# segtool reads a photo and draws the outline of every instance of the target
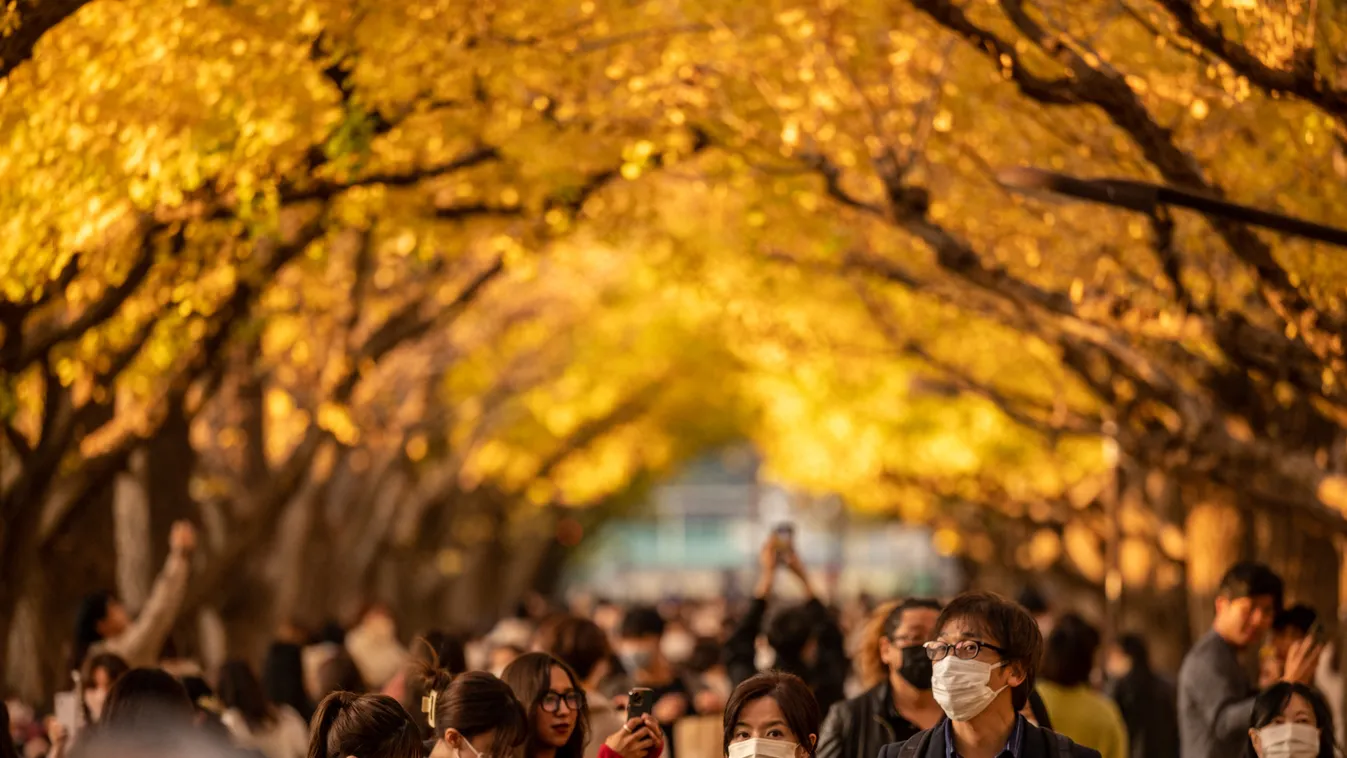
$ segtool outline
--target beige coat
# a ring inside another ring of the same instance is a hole
[[[184,599],[191,568],[189,558],[173,553],[167,560],[157,578],[150,595],[137,618],[120,635],[100,641],[90,648],[89,655],[112,653],[122,658],[133,668],[157,666],[163,647],[175,624]]]

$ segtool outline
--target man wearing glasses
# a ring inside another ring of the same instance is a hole
[[[1101,758],[1096,750],[1076,745],[1064,736],[1032,724],[1020,714],[1028,701],[1042,654],[1043,638],[1032,616],[1020,606],[992,593],[970,592],[958,596],[946,606],[935,623],[936,639],[924,645],[932,664],[932,691],[947,719],[905,741],[884,746],[878,758]]]

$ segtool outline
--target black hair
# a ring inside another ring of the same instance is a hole
[[[401,703],[411,716],[426,739],[432,737],[429,721],[422,707],[423,699],[428,693],[433,674],[455,675],[463,673],[467,670],[464,638],[441,631],[431,631],[416,640],[411,651],[412,655],[404,669],[404,685]]]
[[[131,669],[124,659],[114,653],[101,653],[87,657],[81,670],[82,678],[82,689],[87,690],[93,686],[94,678],[94,672],[101,669],[107,674],[109,690],[117,681]],[[82,697],[79,706],[82,710],[87,723],[93,724],[100,719],[95,717]]]
[[[319,689],[325,696],[335,692],[345,692],[362,693],[369,690],[354,659],[343,649],[320,666],[318,671]]]
[[[1335,758],[1333,717],[1328,705],[1322,695],[1312,687],[1296,682],[1280,682],[1261,692],[1255,699],[1250,728],[1256,730],[1269,725],[1285,710],[1293,695],[1299,695],[1309,703],[1316,719],[1320,740],[1319,748],[1316,758]],[[1252,742],[1252,737],[1246,737],[1244,753],[1245,758],[1259,758]]]
[[[906,598],[891,610],[885,618],[882,628],[882,637],[891,639],[901,625],[904,613],[909,610],[920,609],[933,610],[938,613],[942,610],[942,606],[938,600],[931,598]]]
[[[776,653],[779,668],[788,668],[799,660],[805,647],[819,633],[819,621],[816,613],[806,604],[797,604],[779,610],[769,618],[766,627],[766,637],[769,644]]]
[[[585,700],[578,676],[569,666],[559,659],[547,653],[534,652],[520,655],[503,671],[501,679],[509,686],[518,701],[524,706],[528,720],[528,738],[524,753],[525,758],[532,758],[538,751],[536,730],[534,720],[545,696],[549,693],[552,668],[559,668],[567,675],[572,687],[580,696],[580,706],[575,728],[566,745],[556,751],[556,758],[582,758],[589,735],[589,722],[588,705]]]
[[[308,758],[340,758],[346,756],[359,756],[363,758],[422,758],[424,747],[410,716],[397,701],[386,695],[371,694],[361,695],[350,692],[335,692],[325,698],[319,706],[312,722]]]
[[[686,664],[688,670],[697,674],[703,674],[720,665],[722,656],[722,646],[718,640],[708,637],[698,637],[695,642],[694,649]]]
[[[261,684],[247,663],[239,660],[230,660],[223,665],[219,674],[219,691],[220,699],[227,708],[238,711],[248,725],[250,730],[257,731],[276,724],[276,716],[274,707],[267,697]]]
[[[1015,600],[1030,613],[1034,615],[1041,615],[1049,612],[1050,610],[1047,600],[1041,591],[1036,587],[1029,585],[1021,589]]]
[[[74,644],[69,666],[70,671],[81,670],[90,649],[105,638],[98,628],[99,624],[107,617],[109,607],[116,601],[112,593],[105,591],[98,591],[89,594],[82,598],[77,609],[74,636]]]
[[[1228,599],[1252,598],[1269,595],[1273,600],[1274,609],[1279,609],[1283,606],[1284,586],[1282,579],[1265,564],[1251,561],[1244,561],[1235,564],[1223,575],[1216,595]]]
[[[302,649],[298,644],[276,642],[270,646],[265,657],[263,671],[263,687],[267,699],[274,704],[290,706],[307,722],[311,720],[315,706],[309,697],[305,686],[302,655]]]
[[[1150,659],[1148,642],[1141,635],[1133,633],[1123,634],[1119,640],[1118,644],[1123,653],[1130,659],[1134,670],[1144,672],[1150,670]]]
[[[991,639],[1005,651],[1001,657],[1007,665],[1019,667],[1025,678],[1021,684],[1012,688],[1012,701],[1015,712],[1023,710],[1032,691],[1043,652],[1043,639],[1037,623],[1025,608],[994,593],[974,591],[957,595],[943,610],[936,624],[937,635],[953,620],[963,620],[971,630]]]
[[[532,733],[531,721],[510,686],[490,673],[476,671],[455,675],[443,669],[434,668],[432,664],[423,664],[416,678],[422,682],[421,690],[428,694],[428,731],[434,741],[442,739],[445,731],[452,728],[467,739],[490,732],[495,732],[494,754],[513,755],[515,750],[527,742]]]
[[[317,636],[315,641],[319,643],[326,643],[340,645],[345,645],[346,632],[339,622],[332,620],[328,620],[322,627]]]
[[[1310,606],[1303,604],[1297,604],[1277,612],[1272,623],[1272,629],[1278,632],[1290,629],[1295,629],[1306,635],[1314,625],[1318,617],[1317,612]]]
[[[817,739],[811,741],[810,736],[819,737],[823,717],[822,711],[810,687],[801,679],[793,674],[777,671],[770,671],[750,677],[735,688],[726,705],[723,717],[723,753],[727,755],[742,711],[747,705],[764,697],[771,697],[782,711],[787,725],[809,756],[813,756],[817,748]]]
[[[1040,675],[1046,680],[1065,687],[1074,687],[1089,683],[1101,637],[1095,628],[1076,614],[1068,613],[1058,620],[1048,638]]]
[[[664,620],[655,607],[645,606],[638,606],[630,610],[625,614],[620,627],[620,636],[624,638],[633,638],[651,636],[663,636],[666,625]]]
[[[109,692],[99,725],[110,731],[153,731],[171,727],[190,728],[195,716],[195,706],[184,685],[171,675],[159,669],[140,668],[131,670],[117,680]]]
[[[550,619],[538,630],[538,649],[551,654],[567,663],[583,681],[589,680],[597,666],[612,657],[612,650],[605,632],[593,621],[575,616],[565,615]]]
[[[12,739],[10,727],[10,718],[7,705],[0,701],[0,758],[18,758],[18,753]]]

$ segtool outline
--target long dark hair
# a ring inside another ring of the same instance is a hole
[[[1335,758],[1334,738],[1335,734],[1333,716],[1324,698],[1313,688],[1300,683],[1280,682],[1261,692],[1256,698],[1250,728],[1256,730],[1271,724],[1275,718],[1284,711],[1293,695],[1299,695],[1309,703],[1314,713],[1320,737],[1320,743],[1317,758]],[[1258,758],[1250,736],[1246,738],[1246,742],[1244,754],[1245,758]]]
[[[116,682],[131,669],[124,659],[114,653],[100,653],[85,660],[81,674],[81,690],[86,691],[93,686],[95,671],[102,670],[106,672],[109,685],[109,691]],[[82,696],[78,705],[84,715],[86,723],[92,724],[102,719],[95,717]],[[107,707],[105,698],[104,707]]]
[[[302,649],[298,644],[276,642],[269,647],[264,663],[263,674],[263,684],[266,697],[273,704],[290,706],[307,722],[312,718],[315,708],[305,689],[302,656]]]
[[[268,727],[276,722],[275,710],[266,696],[260,683],[247,663],[242,661],[233,660],[225,663],[219,672],[219,696],[225,707],[237,711],[241,714],[251,730],[258,730]]]
[[[447,729],[454,729],[467,739],[490,732],[495,731],[494,752],[498,754],[510,752],[524,744],[531,733],[528,716],[511,688],[501,680],[487,672],[470,672],[455,676],[445,670],[424,666],[418,676],[427,695],[429,728],[434,740],[440,739]]]
[[[576,727],[566,745],[557,750],[556,758],[582,758],[588,738],[589,728],[588,710],[578,676],[566,663],[548,653],[535,652],[524,654],[515,659],[502,673],[501,679],[510,687],[518,701],[525,705],[528,737],[525,750],[526,758],[536,755],[539,750],[534,718],[550,688],[551,672],[553,668],[558,668],[565,672],[573,689],[581,695]]]
[[[69,671],[81,670],[91,647],[105,638],[97,627],[107,616],[108,608],[115,600],[113,595],[106,591],[97,591],[82,598],[77,610],[74,634],[74,644],[69,665]]]
[[[336,692],[325,698],[316,711],[311,730],[308,758],[343,758],[347,756],[358,756],[362,758],[423,758],[423,744],[409,715],[397,701],[389,696],[373,694],[359,695],[348,692]]]
[[[10,720],[8,708],[3,702],[0,702],[0,758],[18,758],[18,754],[12,739],[10,731]]]
[[[191,727],[195,717],[195,707],[185,687],[173,676],[159,669],[132,669],[116,681],[109,692],[100,723],[101,727],[113,731],[159,730],[175,727]]]
[[[771,697],[777,704],[785,717],[786,723],[798,741],[800,746],[805,747],[810,756],[815,755],[817,739],[810,741],[811,734],[815,739],[819,735],[823,716],[820,706],[808,685],[796,675],[778,671],[770,671],[753,676],[736,687],[727,703],[724,713],[723,751],[726,756],[743,708],[749,704],[764,697]]]

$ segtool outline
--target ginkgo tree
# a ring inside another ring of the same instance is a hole
[[[234,620],[275,617],[277,597],[249,605],[264,578],[324,575],[318,603],[395,590],[490,613],[552,568],[560,537],[703,447],[741,436],[756,441],[774,478],[809,490],[837,492],[860,510],[932,523],[940,549],[1037,570],[1058,564],[1102,587],[1106,541],[1148,571],[1121,579],[1170,588],[1181,560],[1198,599],[1231,545],[1277,531],[1281,551],[1343,527],[1343,268],[1325,248],[1187,215],[1133,216],[1009,193],[994,177],[1013,164],[1161,181],[1322,220],[1343,200],[1343,19],[1333,4],[1198,3],[1194,0],[903,2],[661,0],[575,3],[333,0],[20,0],[0,11],[0,294],[0,401],[5,433],[0,449],[0,634],[17,616],[32,641],[65,622],[36,585],[61,536],[97,532],[111,481],[140,482],[152,522],[200,514],[210,527],[191,607],[218,604]],[[517,553],[507,592],[494,596],[472,578]],[[1195,556],[1193,535],[1229,523],[1217,552]],[[1214,502],[1235,505],[1277,528],[1255,530]],[[187,475],[154,490],[176,449]]]

